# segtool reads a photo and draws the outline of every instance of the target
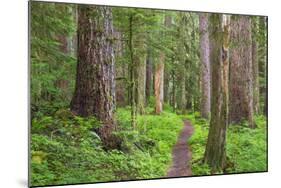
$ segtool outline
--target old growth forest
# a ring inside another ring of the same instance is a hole
[[[171,177],[238,173],[267,171],[267,18],[262,16],[237,15],[148,9],[38,2],[30,2],[30,115],[31,121],[30,132],[30,177],[32,186],[86,183]]]

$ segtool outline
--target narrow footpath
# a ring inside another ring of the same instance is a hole
[[[182,130],[179,135],[177,143],[175,145],[174,144],[172,156],[173,154],[173,161],[171,166],[168,171],[167,176],[168,177],[190,176],[192,175],[192,173],[191,168],[189,162],[191,159],[192,154],[187,143],[188,137],[189,139],[193,132],[193,127],[189,121],[185,120],[184,122],[184,126]]]

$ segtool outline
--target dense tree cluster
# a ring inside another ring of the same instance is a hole
[[[122,141],[114,134],[120,130],[116,115],[116,109],[127,107],[130,111],[130,126],[134,129],[138,128],[137,117],[147,114],[161,115],[166,107],[170,107],[174,113],[181,114],[200,112],[200,116],[209,122],[209,132],[203,161],[209,165],[214,173],[224,168],[226,164],[226,132],[229,125],[246,123],[251,128],[257,128],[254,116],[260,114],[266,115],[267,111],[267,20],[263,17],[173,11],[84,5],[59,4],[51,3],[32,3],[31,4],[31,106],[32,118],[36,118],[46,115],[52,115],[62,108],[69,108],[71,115],[83,117],[95,117],[101,125],[93,130],[101,139],[104,149],[115,149],[121,147]],[[149,107],[153,107],[153,112],[145,110]]]

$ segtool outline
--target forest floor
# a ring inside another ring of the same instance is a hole
[[[191,167],[189,162],[191,159],[192,155],[188,145],[187,141],[191,136],[192,135],[194,130],[190,122],[186,120],[184,122],[184,126],[182,130],[179,135],[177,142],[174,146],[172,156],[173,154],[173,161],[171,166],[168,171],[167,176],[168,177],[190,176],[192,175]]]

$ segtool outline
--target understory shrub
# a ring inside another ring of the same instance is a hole
[[[255,121],[257,125],[257,129],[251,129],[245,126],[245,121],[240,125],[229,125],[227,130],[226,151],[227,157],[225,173],[257,172],[267,170],[267,141],[266,137],[267,135],[266,118],[263,116],[256,116]],[[188,142],[191,147],[192,153],[192,158],[191,162],[192,170],[193,175],[205,175],[210,174],[210,169],[207,165],[202,163],[203,158],[207,141],[209,124],[207,120],[206,120],[189,115],[189,117],[185,116],[193,122],[194,132],[192,136]]]
[[[134,130],[130,125],[130,112],[129,108],[118,109],[116,116],[118,125],[118,131],[114,133],[121,138],[122,142],[121,148],[108,151],[103,150],[101,140],[94,130],[100,126],[100,122],[93,118],[84,118],[75,116],[68,110],[60,110],[56,112],[54,116],[43,116],[37,117],[32,120],[31,133],[31,154],[32,158],[31,163],[31,184],[34,186],[58,184],[84,183],[137,179],[157,178],[165,176],[171,162],[171,157],[172,147],[176,142],[178,134],[182,127],[182,121],[180,117],[167,111],[158,116],[154,115],[146,115],[138,116],[137,121],[137,128]],[[147,111],[152,110],[148,108]]]

